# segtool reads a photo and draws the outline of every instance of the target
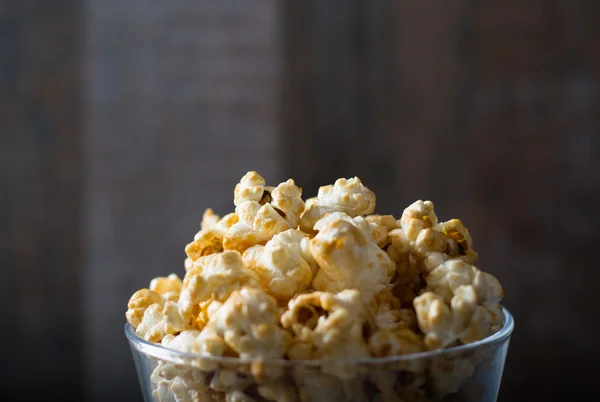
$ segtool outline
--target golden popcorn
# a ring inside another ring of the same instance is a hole
[[[324,292],[314,292],[300,295],[290,301],[289,308],[281,317],[281,323],[284,328],[289,328],[295,333],[296,337],[293,342],[302,344],[311,349],[313,358],[332,360],[338,359],[366,357],[369,355],[363,332],[366,321],[366,315],[361,298],[360,292],[353,290],[344,290],[338,293]]]
[[[152,291],[154,291],[164,296],[165,294],[175,292],[179,293],[181,291],[183,283],[179,277],[175,274],[171,274],[167,277],[159,277],[152,279],[149,288]]]
[[[255,246],[248,249],[244,252],[243,259],[244,265],[249,269],[257,273],[262,287],[277,299],[288,300],[296,294],[308,288],[312,279],[313,273],[310,265],[303,257],[298,242],[298,247],[288,247],[284,240],[286,231],[274,236],[265,246]]]
[[[233,291],[240,289],[245,285],[250,285],[254,284],[258,286],[258,276],[253,272],[244,268],[241,256],[238,251],[225,251],[218,254],[212,254],[201,258],[194,262],[194,266],[187,272],[183,282],[183,286],[179,300],[179,307],[183,314],[188,315],[193,313],[194,307],[210,299],[221,301],[225,301]]]
[[[392,357],[472,343],[496,333],[503,327],[502,287],[496,278],[474,266],[478,256],[470,233],[459,218],[439,222],[432,201],[417,200],[403,210],[401,217],[375,214],[376,196],[357,178],[339,179],[333,184],[320,187],[317,196],[303,200],[301,188],[291,179],[271,187],[256,171],[246,173],[234,187],[233,211],[221,217],[209,208],[203,212],[199,230],[185,248],[183,281],[176,273],[152,279],[148,289],[140,289],[131,296],[125,318],[140,337],[175,351],[202,355],[251,359],[244,374],[209,359],[200,359],[192,366],[160,361],[152,373],[153,397],[158,401],[197,401],[212,400],[235,401],[275,400],[287,401],[316,400],[331,401],[362,394],[363,380],[372,383],[373,401],[403,400],[428,401],[456,391],[459,383],[473,375],[473,359],[438,359],[430,363],[420,360],[397,362],[398,373],[359,373],[345,362],[354,359]],[[320,360],[318,373],[300,365],[286,378],[268,362],[275,360]]]
[[[418,200],[405,209],[400,220],[400,225],[406,236],[411,241],[415,241],[421,230],[433,227],[438,224],[438,219],[434,211],[434,204],[430,201],[426,201]]]
[[[137,328],[141,322],[145,312],[152,305],[156,304],[162,307],[164,300],[160,294],[154,291],[147,289],[140,289],[132,295],[128,303],[128,309],[126,313],[127,320],[133,327]]]
[[[260,289],[245,287],[240,290],[233,292],[219,310],[210,320],[200,334],[197,340],[197,350],[206,352],[212,355],[222,355],[227,350],[233,351],[235,355],[244,358],[278,359],[282,357],[290,341],[289,336],[278,324],[277,304],[275,300]],[[207,342],[213,346],[207,347]]]
[[[300,221],[300,229],[308,233],[313,232],[314,224],[328,213],[335,212],[343,212],[352,217],[370,214],[375,210],[375,194],[362,184],[359,178],[355,177],[351,179],[339,179],[332,185],[320,187],[317,198],[312,200],[306,207]]]
[[[367,299],[389,284],[395,272],[395,266],[386,253],[367,237],[364,232],[357,227],[342,215],[337,215],[336,219],[322,218],[328,222],[322,227],[318,221],[315,226],[320,228],[319,232],[311,241],[310,249],[313,256],[320,267],[313,281],[313,287],[317,290],[335,292],[350,288],[359,290],[363,293],[363,297]]]

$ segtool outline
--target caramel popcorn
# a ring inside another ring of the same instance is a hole
[[[257,273],[261,282],[261,286],[277,299],[288,300],[296,294],[308,288],[313,276],[311,267],[307,261],[303,258],[300,247],[288,247],[286,243],[287,231],[274,236],[265,246],[253,246],[245,251],[243,257],[244,265],[249,269]]]
[[[320,268],[317,272],[313,281],[313,285],[316,290],[335,292],[350,288],[359,289],[367,299],[375,293],[388,285],[395,271],[395,266],[386,253],[367,237],[364,232],[343,216],[339,215],[335,219],[323,218],[326,222],[323,226],[319,222],[314,226],[320,229],[318,233],[311,241],[310,248],[313,256]]]
[[[200,258],[194,262],[194,266],[187,272],[183,282],[181,293],[179,300],[179,308],[184,315],[189,316],[200,303],[210,300],[225,301],[233,291],[240,289],[245,285],[258,284],[258,278],[256,274],[243,266],[241,255],[236,251],[225,251],[218,254],[213,254]]]
[[[172,350],[200,357],[192,364],[158,361],[151,376],[153,398],[158,401],[331,401],[335,400],[376,401],[427,401],[453,393],[475,372],[475,357],[402,360],[394,364],[394,371],[361,372],[352,360],[395,357],[471,343],[492,335],[503,327],[502,299],[503,291],[498,279],[474,266],[478,258],[470,233],[458,218],[439,222],[432,201],[417,200],[406,208],[400,216],[374,214],[376,197],[358,178],[339,179],[333,184],[320,187],[317,196],[302,200],[302,189],[291,179],[272,187],[255,171],[244,175],[234,188],[234,211],[221,217],[209,208],[204,211],[199,230],[185,249],[184,280],[175,274],[154,278],[147,289],[139,289],[129,299],[126,317],[138,336]],[[286,360],[319,361],[316,367],[299,365],[284,378],[282,368],[269,363]],[[247,365],[236,370],[214,357],[238,358]]]
[[[276,301],[262,290],[249,287],[245,287],[232,293],[216,314],[212,316],[196,341],[195,351],[201,351],[213,355],[221,356],[228,350],[232,351],[241,358],[257,358],[267,360],[281,358],[287,348],[289,341],[289,336],[278,324],[278,314]]]
[[[336,294],[328,292],[315,292],[300,295],[289,302],[289,308],[281,317],[282,327],[291,329],[296,336],[294,343],[288,352],[292,359],[309,359],[343,360],[350,357],[365,357],[369,356],[363,333],[363,328],[366,324],[366,315],[359,291],[353,290],[344,290]]]
[[[315,223],[328,213],[339,211],[343,212],[352,217],[370,214],[375,210],[375,194],[362,184],[359,178],[355,177],[351,179],[339,179],[332,185],[320,187],[317,198],[311,201],[302,215],[300,222],[300,229],[308,233],[312,232]]]

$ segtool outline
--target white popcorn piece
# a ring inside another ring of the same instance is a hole
[[[300,221],[300,229],[310,234],[313,230],[315,223],[328,213],[335,212],[343,212],[352,217],[369,214],[374,211],[376,202],[375,194],[366,187],[362,183],[357,177],[350,179],[339,179],[332,185],[324,186],[319,188],[317,199],[311,199],[309,203],[306,207]]]
[[[390,243],[389,232],[396,229],[400,227],[396,219],[391,215],[369,215],[364,218],[369,224],[370,230],[370,235],[373,241],[378,244],[378,246],[382,248]]]
[[[318,234],[311,240],[310,247],[312,255],[320,267],[313,281],[313,287],[317,290],[333,292],[338,292],[345,289],[359,289],[367,300],[389,283],[396,270],[395,264],[391,261],[386,252],[382,250],[365,236],[364,232],[351,223],[346,218],[330,219],[325,217],[327,224],[323,226],[316,224],[320,229]]]
[[[493,294],[496,290],[490,291],[490,297],[486,294],[481,297],[477,295],[483,290],[473,285],[460,285],[452,289],[452,285],[448,285],[444,293],[451,289],[453,296],[448,303],[442,295],[428,291],[414,299],[414,305],[420,329],[425,335],[424,343],[428,349],[436,349],[449,346],[458,341],[462,343],[470,343],[487,337],[498,331],[502,326],[502,309],[493,302],[497,296]],[[447,280],[451,282],[455,279],[459,282],[464,282],[465,278],[460,276],[456,278]]]
[[[276,188],[264,186],[264,179],[253,172],[249,172],[240,182],[236,188],[236,214],[240,220],[224,234],[223,245],[226,250],[236,250],[242,253],[248,248],[258,244],[263,245],[276,234],[297,226],[300,215],[304,210],[304,202],[301,197],[301,191],[291,179],[279,184]]]
[[[283,327],[291,330],[295,333],[294,343],[288,352],[288,356],[293,359],[318,359],[329,360],[332,364],[331,369],[342,376],[346,374],[346,368],[337,364],[343,365],[344,360],[351,358],[361,358],[370,356],[363,332],[367,323],[366,313],[359,290],[345,290],[336,294],[328,292],[314,292],[297,296],[289,302],[289,308],[281,317],[281,323]]]
[[[249,269],[257,273],[263,289],[279,300],[288,300],[296,294],[306,289],[311,283],[313,272],[310,265],[303,257],[299,240],[296,247],[288,247],[289,242],[296,234],[288,232],[299,232],[291,229],[274,236],[265,246],[255,246],[248,249],[244,252],[243,259],[244,265]]]
[[[164,298],[158,293],[148,289],[140,289],[132,295],[128,303],[128,309],[126,313],[127,321],[135,328],[137,328],[141,322],[146,310],[152,305],[157,304],[161,308],[164,304]]]
[[[247,201],[259,201],[262,199],[266,184],[265,179],[256,172],[250,171],[243,176],[240,181],[235,187],[234,194],[234,203],[236,207]]]
[[[405,209],[400,220],[400,225],[409,241],[415,241],[420,231],[427,228],[432,228],[438,224],[438,219],[434,211],[434,204],[430,201],[426,201],[418,200]]]
[[[452,219],[448,221],[440,223],[435,229],[439,231],[448,239],[448,246],[447,253],[450,258],[457,258],[457,257],[470,264],[474,264],[478,258],[478,253],[473,250],[472,238],[468,230],[459,219]]]
[[[418,331],[418,326],[415,313],[412,309],[402,308],[402,300],[396,297],[390,288],[385,288],[377,294],[367,306],[368,310],[374,321],[376,328],[383,330],[409,329],[414,331]]]
[[[178,305],[170,301],[166,301],[162,307],[160,304],[154,304],[147,308],[139,325],[136,329],[136,333],[147,341],[154,342],[160,342],[166,334],[174,334],[186,329],[186,322],[179,312]]]
[[[221,356],[229,349],[242,359],[257,358],[266,360],[282,358],[289,343],[289,336],[278,324],[279,317],[276,300],[260,289],[245,287],[240,290],[233,292],[216,314],[212,317],[195,342],[195,351],[207,353],[212,355]]]
[[[160,294],[164,297],[167,293],[180,293],[181,291],[183,282],[176,274],[172,273],[166,277],[157,277],[151,280],[149,288],[152,291],[154,291]]]
[[[296,228],[305,209],[305,203],[302,199],[302,190],[296,186],[294,180],[290,179],[276,186],[271,193],[272,200],[271,204],[276,210],[282,212],[286,220],[291,228]]]
[[[207,208],[204,213],[202,218],[201,225],[201,230],[205,230],[203,231],[209,230],[213,228],[217,225],[221,218],[216,214],[214,212],[211,208]]]
[[[420,336],[410,329],[403,329],[391,330],[387,329],[375,332],[368,340],[369,349],[373,357],[386,357],[414,353],[418,353],[424,350],[423,342]]]
[[[240,253],[236,251],[225,251],[218,254],[213,254],[200,258],[194,262],[193,268],[188,271],[184,279],[181,294],[179,300],[179,307],[182,314],[188,317],[193,313],[195,307],[199,309],[199,304],[210,299],[220,301],[225,301],[233,291],[240,289],[245,285],[258,286],[258,278],[255,273],[244,268]]]

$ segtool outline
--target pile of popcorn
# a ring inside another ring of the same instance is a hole
[[[218,366],[216,360],[205,359],[192,367],[159,361],[151,377],[156,386],[152,395],[159,401],[206,401],[336,400],[336,384],[351,387],[357,374],[348,361],[409,354],[467,344],[488,337],[503,327],[503,314],[499,303],[504,293],[497,279],[473,266],[477,259],[469,232],[458,218],[439,223],[432,202],[418,200],[404,209],[401,217],[374,214],[376,197],[358,178],[336,180],[335,184],[320,187],[317,197],[302,200],[302,190],[290,179],[272,188],[257,172],[248,172],[234,188],[235,212],[220,217],[207,208],[202,218],[201,229],[186,247],[185,274],[182,281],[176,274],[152,279],[149,288],[136,291],[128,302],[127,319],[141,338],[173,350],[206,356],[233,357],[252,362],[247,374]],[[459,359],[455,361],[442,360],[430,367],[404,367],[413,374],[407,385],[399,387],[396,379],[382,374],[369,376],[375,390],[371,401],[424,400],[456,391],[458,378],[468,378],[472,373],[474,363]],[[296,374],[292,385],[269,363],[275,360],[319,360],[322,364],[320,375]]]

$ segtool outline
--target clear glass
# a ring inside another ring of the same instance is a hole
[[[145,401],[177,402],[186,401],[206,401],[245,402],[256,401],[313,402],[352,401],[360,402],[461,401],[496,402],[510,339],[514,326],[513,318],[510,313],[504,308],[504,326],[499,332],[483,340],[466,345],[429,352],[391,357],[329,362],[323,361],[245,361],[229,357],[209,357],[174,351],[141,339],[128,323],[124,328],[131,348],[143,395]]]

